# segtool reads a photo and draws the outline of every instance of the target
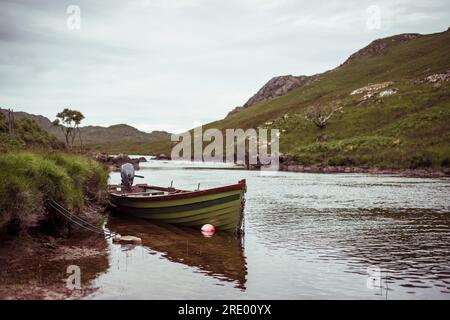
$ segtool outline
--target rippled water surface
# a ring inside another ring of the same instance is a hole
[[[315,174],[280,172],[268,173],[238,170],[207,164],[198,165],[151,161],[143,164],[140,173],[147,178],[137,181],[168,187],[173,179],[175,187],[195,189],[198,183],[204,188],[236,183],[243,178],[247,179],[245,237],[242,241],[225,233],[217,233],[211,238],[204,238],[198,230],[182,229],[164,225],[155,225],[118,217],[110,217],[106,227],[113,231],[142,237],[144,245],[135,247],[108,244],[108,266],[90,285],[98,289],[87,298],[174,299],[256,299],[260,298],[315,299],[415,299],[450,299],[450,183],[449,179],[425,179],[355,174]],[[119,183],[119,175],[113,172],[110,182]]]

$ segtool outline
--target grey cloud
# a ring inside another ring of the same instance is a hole
[[[104,125],[125,122],[146,130],[167,128],[178,132],[196,124],[221,118],[234,106],[242,104],[272,76],[283,74],[313,74],[333,68],[345,60],[349,55],[374,39],[402,32],[430,33],[445,30],[448,26],[450,5],[448,1],[350,1],[247,0],[215,1],[207,0],[178,0],[92,1],[84,0],[64,1],[0,0],[0,105],[53,117],[62,107],[69,106],[79,109],[87,115],[86,124]],[[66,26],[66,8],[70,3],[81,7],[81,30],[70,31]],[[380,30],[367,30],[365,26],[368,5],[380,5],[382,21]]]

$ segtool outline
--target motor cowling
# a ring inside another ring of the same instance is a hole
[[[132,187],[135,175],[135,171],[133,165],[129,163],[126,163],[121,166],[121,178],[122,182],[121,183],[123,187],[128,188],[128,189]]]

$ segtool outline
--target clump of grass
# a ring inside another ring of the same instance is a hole
[[[46,157],[51,161],[52,161],[57,165],[64,168],[65,170],[72,179],[72,185],[76,192],[74,200],[79,203],[81,201],[80,196],[99,198],[98,192],[106,190],[108,176],[104,166],[96,161],[80,156],[76,156],[63,153],[55,153]]]
[[[311,164],[312,163],[325,163],[331,165],[347,166],[372,164],[372,157],[368,156],[375,150],[382,150],[389,149],[396,145],[397,140],[390,137],[378,136],[363,136],[353,138],[338,140],[339,141],[334,140],[326,142],[315,142],[304,147],[301,147],[296,150],[297,158],[302,162]]]
[[[108,176],[106,168],[93,160],[80,156],[60,153],[50,154],[38,154],[27,152],[0,154],[0,228],[12,221],[16,221],[24,228],[34,226],[45,219],[46,207],[46,200],[53,199],[72,209],[83,207],[87,198],[93,201],[101,201],[105,194]]]
[[[363,149],[365,150],[383,148],[392,144],[394,140],[393,138],[378,136],[362,136],[364,137],[359,137],[347,139],[343,139],[338,141],[334,141],[322,143],[314,143],[307,146],[299,149],[300,152],[317,153],[343,153],[355,151]]]

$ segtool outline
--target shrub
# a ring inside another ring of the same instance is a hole
[[[448,157],[444,157],[446,158],[442,159],[441,164],[443,167],[450,167],[450,158]]]
[[[20,118],[15,121],[15,131],[14,135],[10,135],[8,125],[6,118],[2,112],[0,112],[0,152],[4,153],[21,149],[49,151],[56,150],[60,150],[64,148],[64,144],[55,137],[46,131],[36,122],[30,118]]]
[[[0,133],[4,133],[8,132],[8,124],[5,115],[0,110]]]
[[[428,153],[424,153],[426,152],[418,154],[412,156],[409,167],[412,169],[424,167],[428,167],[432,166],[432,156]]]
[[[39,147],[47,149],[63,149],[63,143],[57,140],[57,138],[46,131],[36,122],[30,118],[25,118],[25,117],[17,120],[15,124],[16,126],[16,134],[17,138],[27,146],[34,147]]]
[[[19,150],[19,149],[23,148],[24,144],[18,140],[12,137],[8,134],[0,132],[0,153],[5,153],[11,151]]]
[[[355,161],[352,158],[343,156],[335,156],[335,157],[328,160],[328,164],[330,165],[339,166],[350,166],[355,165]]]

